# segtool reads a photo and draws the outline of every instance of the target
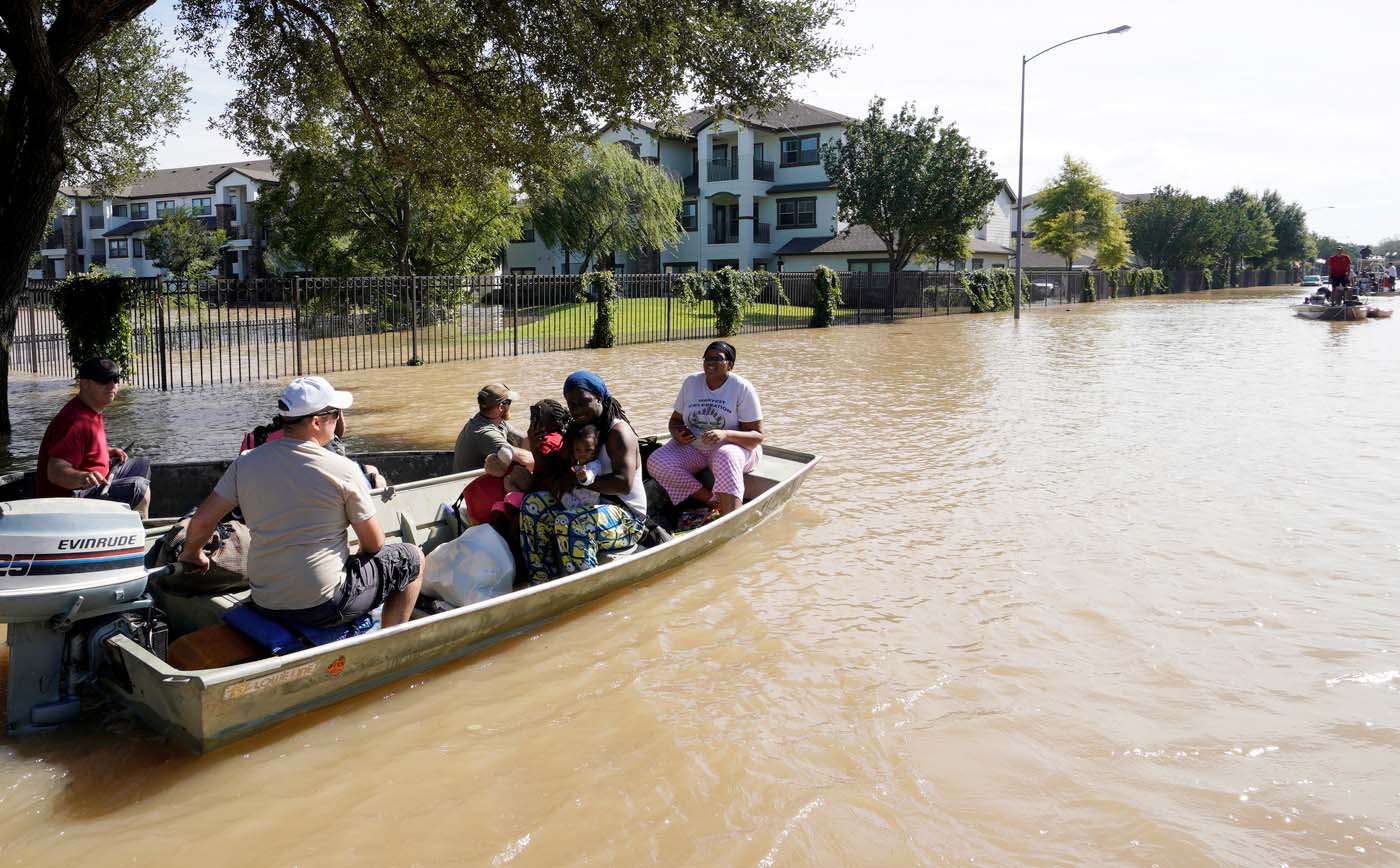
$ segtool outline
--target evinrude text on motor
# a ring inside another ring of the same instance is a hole
[[[6,709],[6,733],[16,735],[40,731],[77,717],[80,710],[79,690],[105,666],[117,665],[105,650],[107,639],[122,633],[164,659],[168,637],[163,617],[146,592],[148,580],[156,574],[174,572],[171,566],[148,572],[144,564],[144,528],[138,514],[117,503],[71,498],[45,498],[0,503],[0,623],[8,624],[9,670]]]

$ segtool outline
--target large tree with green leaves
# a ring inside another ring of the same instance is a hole
[[[1224,262],[1230,286],[1235,286],[1238,266],[1246,260],[1263,256],[1275,245],[1273,228],[1263,204],[1259,197],[1237,187],[1215,203],[1219,252]]]
[[[339,133],[322,137],[303,136],[298,146],[283,151],[278,158],[281,182],[270,189],[259,202],[259,215],[268,221],[273,248],[270,261],[296,263],[296,268],[322,275],[379,274],[419,275],[473,273],[489,267],[497,253],[519,230],[520,220],[505,172],[480,172],[470,165],[436,160],[400,167],[386,166],[369,143]]]
[[[0,433],[9,433],[8,382],[9,356],[18,304],[32,256],[49,227],[51,208],[62,182],[90,187],[100,194],[120,188],[149,168],[150,155],[162,136],[183,118],[188,85],[185,73],[162,61],[167,52],[156,27],[137,18],[153,0],[12,0],[0,4],[0,162],[5,176],[0,191],[0,281]]]
[[[207,276],[217,260],[220,248],[225,242],[226,234],[223,229],[210,230],[204,221],[194,216],[188,207],[177,207],[159,223],[149,229],[145,244],[147,257],[157,266],[166,270],[170,277],[189,280]]]
[[[1125,225],[1131,238],[1133,250],[1150,267],[1162,269],[1204,268],[1215,256],[1218,239],[1213,206],[1207,197],[1192,195],[1169,186],[1155,188],[1152,195],[1129,203],[1123,209]]]
[[[532,193],[530,213],[536,233],[546,244],[564,251],[567,263],[574,253],[581,257],[580,271],[587,272],[597,258],[620,250],[634,255],[661,249],[681,239],[677,218],[682,202],[681,181],[662,167],[639,160],[620,144],[589,145],[566,158],[556,180]]]
[[[1261,267],[1285,267],[1310,257],[1309,251],[1315,248],[1315,242],[1307,228],[1306,211],[1297,203],[1286,202],[1277,191],[1267,190],[1258,198],[1271,224],[1274,240],[1272,246],[1254,261]]]
[[[908,103],[887,119],[883,98],[872,99],[866,117],[848,124],[844,136],[828,142],[822,149],[823,168],[837,191],[840,220],[869,226],[885,247],[890,274],[903,270],[914,256],[936,261],[957,259],[966,254],[968,234],[985,222],[1002,183],[983,151],[978,149],[952,124],[946,124],[937,110],[924,118]],[[893,314],[892,296],[887,301],[886,314]]]
[[[1103,246],[1112,251],[1127,250],[1128,237],[1114,194],[1105,187],[1101,178],[1084,162],[1066,154],[1059,173],[1034,199],[1034,204],[1041,212],[1031,221],[1032,243],[1036,249],[1058,255],[1065,259],[1067,268],[1072,268],[1074,259],[1092,249]]]

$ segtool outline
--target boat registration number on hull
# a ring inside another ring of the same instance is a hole
[[[310,676],[316,673],[319,667],[317,663],[311,662],[290,669],[243,681],[226,687],[223,693],[224,700],[233,700],[283,684]]]

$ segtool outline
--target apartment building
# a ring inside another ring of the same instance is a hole
[[[739,269],[809,271],[822,263],[840,271],[885,269],[884,247],[867,227],[847,225],[837,218],[837,193],[821,165],[821,145],[841,137],[851,117],[794,100],[767,112],[718,115],[699,110],[683,118],[678,133],[639,122],[612,127],[599,134],[602,143],[622,143],[639,158],[664,167],[682,181],[684,199],[679,220],[685,235],[679,243],[649,256],[631,257],[620,252],[611,257],[611,268],[626,272],[680,272],[734,267]],[[576,274],[582,264],[545,245],[527,224],[521,238],[510,244],[505,256],[505,270],[517,274]],[[1010,216],[1013,199],[1007,187],[992,210],[987,223],[974,234],[972,268],[1006,264],[1010,255]],[[935,263],[919,263],[910,267],[933,268]],[[590,267],[608,268],[608,260]]]
[[[99,266],[114,274],[149,278],[165,273],[147,256],[145,242],[151,228],[180,206],[188,209],[212,230],[223,228],[227,236],[212,275],[231,278],[251,277],[262,273],[262,256],[268,234],[255,212],[260,192],[278,179],[270,160],[251,160],[153,171],[114,196],[102,197],[83,187],[63,187],[60,192],[65,204],[39,249],[40,266],[29,273],[32,278],[63,278],[66,274]]]

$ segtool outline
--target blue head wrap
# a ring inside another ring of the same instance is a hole
[[[564,382],[563,391],[566,393],[573,390],[581,390],[596,394],[604,403],[609,399],[610,394],[602,378],[589,370],[579,370],[569,375]]]

